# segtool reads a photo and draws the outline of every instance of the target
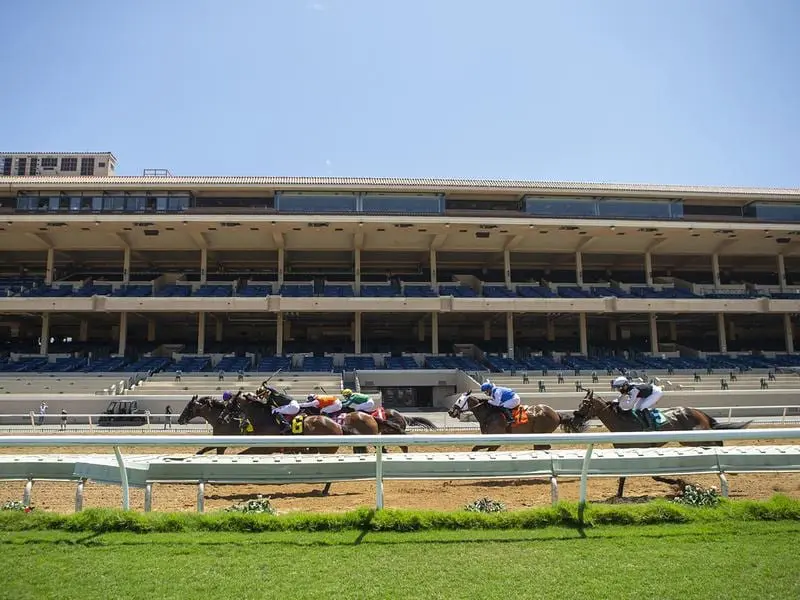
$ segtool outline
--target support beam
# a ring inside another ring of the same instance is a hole
[[[721,284],[720,276],[719,257],[718,253],[714,253],[712,256],[712,273],[713,281],[715,289],[719,288]]]
[[[278,313],[277,316],[276,339],[276,349],[275,354],[279,356],[283,355],[284,335],[284,318],[283,313]]]
[[[362,313],[357,311],[354,315],[354,351],[357,355],[362,353]]]
[[[190,236],[195,243],[198,249],[207,249],[209,246],[208,239],[204,232],[190,232]]]
[[[430,271],[431,285],[434,291],[438,293],[439,287],[438,281],[437,258],[437,253],[435,249],[430,249]]]
[[[512,283],[511,264],[511,255],[510,250],[506,249],[503,254],[504,256],[504,276],[505,284],[507,288],[511,288]]]
[[[361,249],[358,247],[356,247],[354,253],[354,271],[355,277],[354,290],[356,295],[360,297],[361,291]]]
[[[285,251],[283,247],[278,247],[278,262],[277,266],[278,272],[278,285],[281,286],[284,284],[285,257]]]
[[[79,334],[78,338],[80,342],[87,342],[88,338],[89,324],[88,319],[81,319],[79,326]]]
[[[719,351],[722,353],[727,353],[727,343],[724,313],[717,313],[717,323],[719,346]]]
[[[130,281],[131,259],[131,249],[128,245],[124,248],[123,261],[123,267],[122,280],[124,284],[128,284]]]
[[[783,317],[784,324],[785,342],[786,352],[792,354],[795,350],[793,324],[790,313],[785,313]]]
[[[207,248],[201,248],[200,253],[200,283],[204,285],[207,281],[208,255],[208,251]]]
[[[657,316],[653,313],[649,313],[649,327],[650,345],[650,349],[651,353],[655,354],[659,354],[658,330],[657,323]]]
[[[215,323],[215,341],[219,343],[223,342],[224,325],[222,319],[217,315]]]
[[[575,253],[576,271],[576,281],[579,286],[582,286],[584,281],[583,278],[583,270],[582,255],[580,251]]]
[[[555,329],[555,322],[552,317],[548,316],[546,323],[546,338],[548,342],[553,342],[556,340]]]
[[[201,311],[198,315],[198,322],[197,345],[197,354],[201,355],[205,353],[205,345],[206,323],[206,313]]]
[[[652,261],[652,256],[650,252],[645,252],[645,274],[646,282],[648,286],[653,286]]]
[[[147,342],[152,342],[156,341],[156,322],[152,319],[148,319]]]
[[[47,251],[46,265],[45,278],[45,284],[50,285],[53,283],[54,275],[54,264],[55,252],[54,248],[50,247]]]
[[[584,356],[588,355],[588,345],[587,322],[587,317],[586,313],[579,313],[579,326],[580,348],[580,354],[584,355]]]
[[[442,248],[446,241],[448,237],[448,233],[440,233],[433,236],[431,240],[430,247],[433,250],[438,250]]]
[[[674,321],[669,322],[670,341],[675,342],[676,342],[678,338],[677,331],[677,323]]]
[[[122,312],[120,314],[119,329],[118,352],[119,355],[124,356],[126,353],[127,338],[128,322],[128,313]]]
[[[50,313],[42,313],[41,330],[41,334],[40,355],[47,355],[49,350],[50,332]]]
[[[785,260],[783,255],[779,254],[777,257],[778,281],[781,291],[785,291],[787,284],[786,275]]]
[[[432,354],[436,355],[439,354],[439,336],[438,317],[438,313],[431,313],[431,342]]]
[[[514,323],[514,315],[511,311],[506,314],[507,347],[507,353],[509,358],[513,359],[515,355]]]
[[[483,341],[489,342],[492,338],[491,337],[492,333],[491,332],[491,320],[487,319],[483,321]]]
[[[616,320],[610,319],[608,323],[608,335],[610,341],[617,341],[618,337],[618,324]]]

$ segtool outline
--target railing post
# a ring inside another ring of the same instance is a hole
[[[376,510],[382,510],[384,506],[383,473],[383,465],[382,458],[383,450],[382,446],[378,445],[376,447],[375,465],[376,489]]]
[[[559,494],[557,478],[555,475],[552,475],[550,479],[551,491],[551,503],[554,507],[558,502]]]
[[[586,450],[582,465],[580,485],[579,505],[584,508],[586,504],[588,476],[589,467],[593,450],[593,444],[589,444]]]
[[[727,415],[728,422],[729,424],[732,420],[732,415],[733,407],[729,407],[728,410],[728,417]]]
[[[146,412],[145,410],[146,425],[147,431],[151,431],[151,422],[150,415],[151,417],[149,410],[147,410]]]
[[[152,509],[152,482],[147,482],[145,486],[144,505],[144,511],[149,513]]]
[[[81,478],[78,482],[76,489],[75,502],[75,512],[81,512],[83,507],[84,491],[85,479]]]
[[[28,478],[24,487],[23,494],[23,505],[28,506],[30,505],[31,501],[32,490],[33,480],[32,478]]]
[[[123,458],[120,451],[119,446],[114,446],[113,449],[119,466],[122,491],[122,500],[123,510],[130,510],[129,493],[129,486],[127,474]]]
[[[29,413],[31,425],[32,429],[36,427],[36,424],[33,411],[30,411]]]
[[[722,470],[719,473],[721,495],[726,498],[729,496],[729,484],[726,475]]]
[[[784,407],[783,410],[782,414],[781,425],[785,425],[785,422],[787,414],[788,407]]]
[[[93,426],[92,415],[88,415],[88,423],[89,431],[92,432],[93,432]]]
[[[205,486],[204,481],[200,480],[197,487],[197,512],[202,513],[204,512],[204,494]]]

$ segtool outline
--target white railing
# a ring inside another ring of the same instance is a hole
[[[538,445],[586,445],[580,477],[580,506],[586,504],[588,472],[595,444],[640,444],[649,445],[657,443],[682,442],[700,443],[739,440],[800,440],[800,428],[774,428],[755,430],[714,430],[671,432],[553,434],[443,435],[319,436],[203,436],[185,435],[170,437],[141,435],[125,436],[0,436],[0,447],[59,447],[68,448],[72,446],[112,447],[116,457],[122,490],[122,508],[128,510],[130,506],[128,476],[126,465],[120,450],[120,446],[143,447],[147,446],[206,447],[263,447],[286,448],[375,446],[376,509],[382,509],[384,505],[383,480],[383,446],[461,446],[474,444],[483,446]]]

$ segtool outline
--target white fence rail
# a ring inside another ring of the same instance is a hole
[[[146,498],[150,496],[152,479],[149,472],[153,465],[185,464],[180,477],[167,469],[155,478],[160,481],[198,481],[198,508],[202,510],[202,497],[205,481],[276,481],[287,483],[373,479],[376,483],[376,508],[384,506],[383,478],[481,479],[491,477],[516,478],[549,475],[557,496],[557,473],[580,475],[580,504],[585,505],[588,476],[611,476],[698,473],[717,473],[724,493],[727,489],[726,472],[800,471],[800,446],[708,448],[683,449],[677,455],[663,454],[664,450],[615,450],[612,455],[598,454],[594,461],[594,444],[646,444],[676,442],[704,443],[737,440],[800,440],[800,428],[776,429],[667,432],[500,435],[270,436],[151,436],[0,436],[0,447],[113,447],[117,464],[109,465],[108,458],[100,459],[101,467],[77,472],[65,479],[80,478],[78,494],[82,497],[82,483],[87,478],[119,483],[122,488],[122,507],[128,510],[130,484],[146,486]],[[376,446],[375,456],[313,455],[284,457],[242,456],[199,459],[142,457],[125,462],[119,446],[162,446],[191,447],[206,446],[286,448]],[[554,467],[554,461],[566,460],[570,457],[551,451],[509,454],[449,453],[428,453],[423,460],[416,454],[385,457],[381,446],[462,446],[466,444],[511,445],[587,445],[582,457],[572,457],[572,467],[564,469]],[[36,469],[30,467],[26,478],[12,468],[13,458],[1,462],[0,479],[27,479],[26,492],[28,500]],[[26,457],[45,466],[52,464],[40,457]],[[405,466],[392,467],[384,474],[386,463]],[[672,464],[659,467],[668,457]],[[436,463],[436,468],[423,466]],[[217,464],[213,469],[204,466]]]

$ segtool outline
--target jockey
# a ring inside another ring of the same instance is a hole
[[[342,404],[344,408],[351,408],[356,411],[371,413],[376,410],[375,402],[370,396],[360,393],[355,393],[349,389],[344,389],[342,392],[343,399]]]
[[[222,400],[225,402],[227,402],[231,400],[232,398],[232,393],[229,391],[225,391],[222,396]]]
[[[280,433],[286,433],[291,429],[291,419],[300,412],[300,406],[296,399],[285,397],[274,396],[272,401],[276,403],[276,405],[272,410],[272,415],[278,415],[281,420],[281,429]]]
[[[500,409],[506,418],[507,425],[512,425],[514,421],[512,410],[520,405],[521,401],[518,395],[513,389],[496,386],[492,383],[488,381],[481,385],[481,391],[485,393],[489,398],[488,403]]]
[[[331,395],[318,395],[312,394],[307,396],[307,401],[299,403],[300,408],[315,408],[319,409],[320,413],[326,415],[331,415],[340,412],[342,409],[342,402],[337,396]]]
[[[635,416],[639,412],[642,416],[649,429],[655,429],[655,421],[651,409],[663,395],[662,387],[648,383],[641,383],[633,384],[625,377],[616,377],[612,383],[612,389],[618,390],[620,394],[617,400],[620,410],[631,410]]]

